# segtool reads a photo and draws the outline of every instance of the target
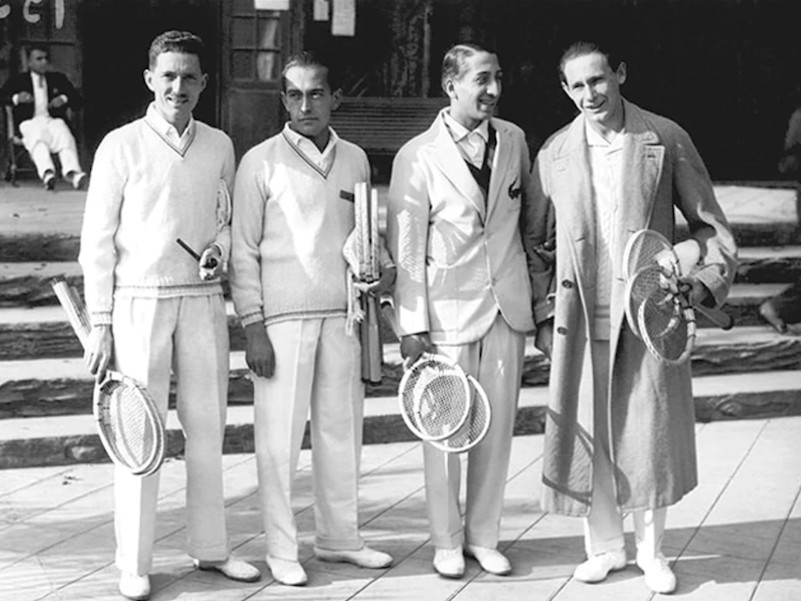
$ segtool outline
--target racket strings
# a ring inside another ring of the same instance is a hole
[[[661,236],[648,231],[643,231],[641,235],[635,235],[627,249],[625,269],[627,277],[631,277],[641,269],[656,264],[674,270],[678,269],[678,264],[670,244]]]
[[[470,449],[483,439],[489,427],[491,416],[489,404],[486,394],[475,379],[469,376],[471,398],[470,409],[466,420],[455,433],[441,441],[432,441],[432,444],[443,450],[450,452],[463,452]]]
[[[469,393],[464,374],[449,366],[444,366],[435,362],[427,362],[422,365],[413,367],[403,393],[403,404],[424,439],[441,439],[453,434],[465,420],[469,409]]]
[[[152,461],[159,445],[159,426],[148,411],[141,392],[135,386],[118,381],[110,381],[103,385],[100,391],[99,409],[100,413],[98,423],[112,452],[126,465],[134,471],[145,470]]]
[[[639,311],[639,327],[644,341],[651,351],[661,358],[670,363],[678,363],[687,358],[695,338],[695,319],[692,309],[683,306],[677,296],[665,291],[658,291],[646,299],[641,305]]]

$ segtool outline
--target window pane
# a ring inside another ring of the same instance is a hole
[[[277,68],[279,56],[277,52],[258,52],[258,81],[275,81],[278,77]]]
[[[279,20],[274,18],[259,19],[259,31],[258,48],[275,50],[279,48]]]
[[[244,18],[234,18],[232,31],[233,43],[234,48],[253,48],[255,45],[255,26],[254,19]]]
[[[253,80],[255,74],[253,53],[246,51],[233,51],[233,75],[234,79],[245,80]]]
[[[234,0],[233,11],[235,15],[250,14],[255,14],[255,5],[253,0]]]

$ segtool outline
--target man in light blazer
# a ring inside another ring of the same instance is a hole
[[[736,249],[731,230],[715,197],[710,177],[687,132],[671,120],[641,109],[623,98],[619,90],[627,76],[625,63],[593,42],[578,42],[566,50],[559,65],[563,90],[581,111],[574,121],[553,135],[540,150],[532,175],[532,194],[525,220],[525,244],[531,269],[538,346],[551,356],[550,399],[545,431],[542,508],[556,513],[584,517],[586,561],[577,566],[573,577],[584,582],[599,582],[627,565],[622,516],[633,514],[638,565],[650,590],[668,594],[676,588],[676,579],[661,549],[667,509],[697,485],[690,363],[667,365],[653,357],[625,320],[626,283],[622,274],[624,248],[631,235],[644,228],[658,231],[672,241],[676,240],[674,209],[679,209],[689,224],[690,239],[677,245],[697,258],[686,272],[690,304],[716,306],[725,301],[736,271]]]
[[[388,244],[397,265],[395,308],[403,358],[412,363],[421,353],[434,351],[448,356],[479,381],[487,393],[492,411],[491,427],[485,439],[468,453],[464,526],[459,506],[460,458],[424,443],[427,509],[435,552],[434,567],[441,576],[459,578],[464,572],[464,553],[475,558],[488,573],[507,574],[512,570],[508,560],[497,550],[499,525],[523,363],[525,334],[533,328],[531,297],[518,221],[528,180],[529,156],[522,129],[492,116],[501,91],[500,69],[496,55],[472,44],[459,44],[450,49],[443,59],[442,86],[451,104],[440,112],[430,128],[407,143],[394,159],[388,202]]]

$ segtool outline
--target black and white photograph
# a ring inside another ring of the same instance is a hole
[[[797,0],[0,0],[0,598],[4,601],[522,601],[799,601],[801,594],[801,44]]]

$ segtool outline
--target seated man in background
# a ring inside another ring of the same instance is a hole
[[[79,163],[75,139],[66,122],[67,110],[77,104],[79,97],[77,90],[63,73],[50,71],[47,49],[33,44],[25,50],[29,70],[10,77],[0,92],[0,102],[13,108],[14,121],[19,130],[24,145],[31,157],[46,189],[53,190],[56,180],[56,171],[50,153],[58,153],[61,164],[61,172],[75,189],[81,189],[85,183],[86,176]]]

